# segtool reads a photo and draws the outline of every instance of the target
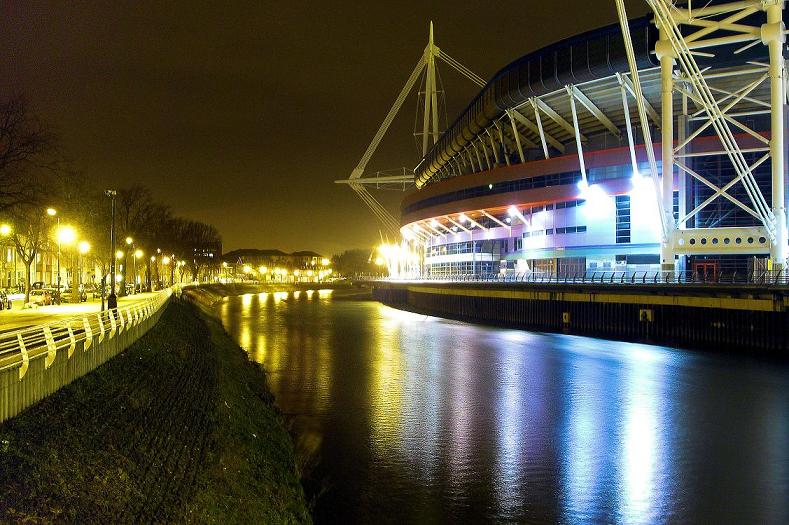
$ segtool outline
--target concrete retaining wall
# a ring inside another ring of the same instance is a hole
[[[783,358],[789,343],[789,292],[781,289],[646,286],[625,287],[621,286],[578,285],[425,283],[381,283],[375,285],[373,296],[383,303],[413,311],[449,318],[535,330],[557,332],[684,347],[733,350],[739,353],[759,353]]]

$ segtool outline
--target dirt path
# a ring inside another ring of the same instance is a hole
[[[192,307],[175,303],[168,308],[159,324],[134,346],[105,365],[0,427],[0,521],[53,521],[109,523],[193,522],[238,520],[296,522],[308,519],[288,437],[277,413],[273,410],[262,373],[249,364],[239,349],[209,321],[198,317]]]

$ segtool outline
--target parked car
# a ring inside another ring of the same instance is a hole
[[[56,287],[48,287],[43,290],[48,291],[51,298],[51,304],[55,304],[57,305],[61,304],[62,300],[62,296],[61,291]],[[61,290],[63,287],[61,284]]]
[[[104,294],[105,298],[107,294],[103,292],[104,287],[103,287],[99,285],[89,285],[88,290],[91,294],[92,299],[96,299],[101,298]]]
[[[50,291],[46,289],[36,289],[30,291],[30,304],[36,304],[34,305],[44,306],[53,304],[53,299],[52,295]]]
[[[66,288],[63,292],[61,297],[63,302],[72,302],[74,294],[72,288]],[[79,302],[87,302],[87,294],[84,288],[80,286],[79,297]]]
[[[3,290],[0,290],[0,310],[8,309],[9,311],[11,308],[11,304],[12,304],[9,298],[8,297],[7,291]]]

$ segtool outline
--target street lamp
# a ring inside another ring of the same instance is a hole
[[[45,211],[47,216],[51,217],[55,217],[57,214],[57,210],[51,207],[47,207]],[[60,230],[60,219],[61,218],[57,217],[56,222],[56,231]],[[44,279],[44,275],[45,267],[42,267],[42,280]],[[59,272],[60,270],[58,261],[58,282],[59,280]],[[51,268],[51,256],[50,258],[50,270]]]
[[[162,268],[163,274],[165,270],[165,266],[167,266],[170,264],[171,260],[169,256],[166,255],[161,258]],[[162,285],[163,287],[166,283],[164,278],[162,278]]]
[[[133,256],[134,273],[133,282],[133,294],[137,294],[136,289],[137,281],[138,277],[136,267],[136,260],[143,256],[143,251],[139,249],[135,249]]]
[[[134,246],[134,241],[132,237],[128,236],[124,239],[127,246],[127,256],[131,254],[133,258]],[[124,273],[124,277],[128,276],[128,262],[127,258],[124,258],[124,265],[126,269]],[[128,284],[124,278],[123,282],[125,287],[121,291],[121,295],[125,295],[126,291],[126,285]],[[136,278],[136,264],[133,260],[133,266],[135,270],[135,275],[133,278],[133,282]]]
[[[83,240],[78,243],[78,251],[80,255],[79,260],[79,266],[78,270],[79,274],[79,279],[77,285],[73,289],[76,302],[79,302],[80,300],[81,289],[83,284],[83,259],[86,254],[90,251],[90,244],[86,241]]]
[[[12,233],[12,229],[10,225],[6,224],[2,224],[0,227],[0,234],[4,239],[9,237]],[[10,254],[3,253],[2,265],[3,279],[5,281],[6,272],[5,270],[7,259],[10,259]],[[10,278],[6,284],[9,289],[11,286],[11,280]],[[5,244],[3,244],[4,251],[5,253]],[[14,274],[16,274],[16,269],[14,269]]]
[[[111,199],[111,229],[110,233],[111,239],[111,254],[115,252],[115,220],[116,202],[117,190],[105,190],[105,195]],[[115,276],[116,274],[115,261],[111,256],[111,292],[107,301],[107,305],[109,309],[117,309],[117,297],[115,293]]]
[[[72,227],[68,226],[60,226],[58,217],[58,226],[56,235],[58,247],[57,262],[57,270],[58,274],[57,279],[57,296],[61,297],[61,245],[70,245],[76,238],[76,233]],[[47,209],[48,214],[50,209]]]

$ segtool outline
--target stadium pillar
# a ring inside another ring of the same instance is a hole
[[[785,91],[783,75],[784,69],[784,62],[782,49],[785,41],[784,26],[782,19],[784,0],[774,0],[766,6],[767,16],[767,23],[761,27],[761,41],[768,45],[769,55],[769,68],[771,104],[771,128],[770,147],[772,182],[771,208],[775,219],[775,237],[770,249],[770,258],[773,270],[781,270],[786,263],[787,247],[787,222],[785,202],[785,170],[784,159]]]
[[[661,192],[665,221],[668,226],[662,239],[660,252],[661,270],[666,271],[674,271],[673,235],[675,228],[675,223],[673,213],[673,167],[674,163],[673,144],[673,78],[674,52],[670,42],[663,28],[659,28],[659,39],[656,43],[655,48],[656,55],[660,61],[661,81],[661,100],[662,186]]]

